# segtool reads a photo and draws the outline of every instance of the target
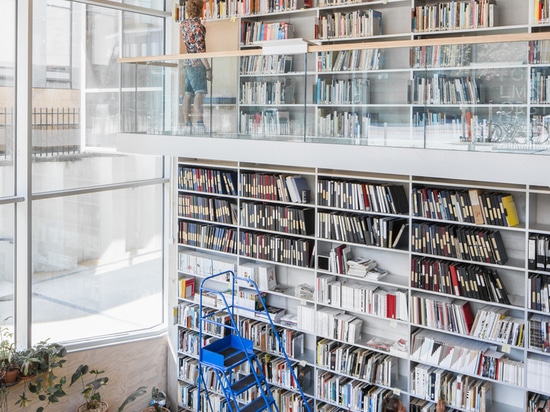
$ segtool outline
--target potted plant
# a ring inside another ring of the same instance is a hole
[[[169,409],[164,406],[166,403],[166,394],[162,391],[160,391],[157,387],[153,387],[152,392],[152,402],[150,406],[142,410],[142,412],[170,412]]]
[[[61,368],[65,362],[66,348],[58,343],[51,343],[46,340],[38,343],[32,347],[20,352],[18,358],[22,376],[25,381],[23,386],[23,390],[15,404],[21,407],[28,407],[32,400],[27,393],[27,391],[35,395],[41,402],[47,402],[47,405],[38,407],[36,412],[42,412],[45,408],[49,404],[58,402],[60,398],[66,395],[63,388],[66,383],[66,376],[58,378],[55,374],[55,368]]]
[[[88,365],[81,364],[72,375],[70,386],[79,381],[82,383],[82,393],[86,402],[77,408],[77,412],[105,412],[108,408],[108,403],[101,399],[100,389],[108,383],[109,378],[105,376],[100,376],[106,372],[96,369],[90,370]],[[117,410],[117,412],[122,412],[128,404],[134,401],[139,397],[143,395],[147,392],[145,387],[141,386],[129,395],[127,397]],[[90,381],[85,381],[85,376],[89,374],[94,376]]]
[[[9,386],[15,383],[19,374],[19,370],[17,362],[17,353],[13,337],[13,332],[8,328],[4,326],[0,326],[0,378],[5,386]]]
[[[106,372],[96,369],[90,370],[88,365],[81,364],[72,375],[70,385],[71,386],[80,380],[82,387],[82,391],[81,393],[84,397],[85,403],[78,407],[77,412],[106,412],[109,404],[101,399],[100,389],[107,384],[109,378],[101,375]],[[85,376],[89,374],[94,376],[90,381],[85,381]]]

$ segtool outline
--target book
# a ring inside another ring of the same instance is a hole
[[[262,290],[274,290],[277,286],[276,274],[275,265],[256,265],[256,277],[258,288]]]
[[[179,280],[180,287],[179,290],[179,294],[178,296],[182,298],[192,298],[195,294],[195,279],[192,277],[181,277]]]
[[[474,220],[475,223],[480,225],[485,224],[485,216],[480,200],[481,191],[478,189],[469,189],[468,192],[469,197]]]
[[[507,194],[500,197],[500,201],[504,208],[506,224],[511,227],[519,225],[519,219],[517,210],[513,196],[511,194]]]

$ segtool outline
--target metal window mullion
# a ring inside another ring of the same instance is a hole
[[[32,125],[31,118],[32,108],[32,32],[33,24],[32,20],[33,0],[21,0],[17,2],[16,20],[17,24],[16,33],[16,78],[15,125],[15,196],[24,200],[15,204],[15,268],[14,283],[15,339],[17,347],[22,348],[31,346],[31,335],[32,315],[31,308],[32,274],[32,206],[31,200],[32,186]]]

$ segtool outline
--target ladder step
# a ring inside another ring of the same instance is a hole
[[[263,410],[268,409],[270,405],[274,404],[274,400],[270,398],[267,398],[259,397],[244,407],[240,409],[240,412],[259,412]]]
[[[238,395],[244,392],[250,388],[256,385],[256,379],[254,375],[255,374],[250,374],[231,385],[231,388],[233,392],[237,395]],[[263,381],[263,377],[260,375],[257,376],[260,378],[260,381]]]

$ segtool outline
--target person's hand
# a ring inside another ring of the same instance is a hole
[[[212,79],[212,70],[213,69],[210,68],[206,69],[206,79],[209,81],[213,80]]]
[[[439,399],[436,408],[436,412],[445,412],[445,404],[443,400],[441,399]]]

